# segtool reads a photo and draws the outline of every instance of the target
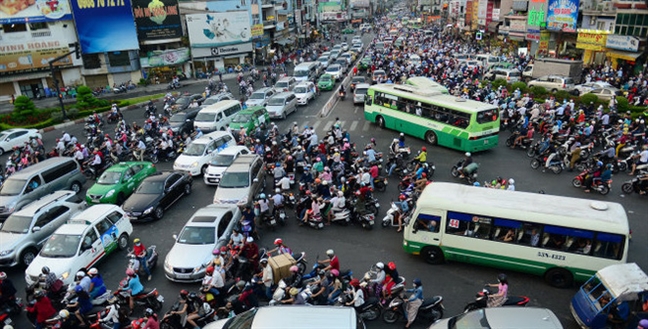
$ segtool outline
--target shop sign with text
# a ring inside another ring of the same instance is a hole
[[[547,18],[547,29],[556,31],[571,32],[575,32],[577,27],[578,12],[579,6],[579,0],[549,0]]]
[[[46,0],[0,0],[0,24],[27,23],[32,23],[63,20],[71,20],[72,16],[69,4],[67,0],[58,0],[54,1]]]
[[[88,54],[140,49],[130,0],[72,0],[72,9],[82,51],[84,54]]]
[[[8,74],[33,72],[49,70],[49,62],[58,57],[70,52],[70,48],[67,44],[57,40],[52,41],[32,42],[23,42],[19,43],[9,42],[0,43],[0,76]],[[70,54],[54,64],[56,66],[69,66],[73,64]]]
[[[148,40],[173,39],[182,37],[182,31],[181,20],[177,0],[133,0],[133,11],[137,28],[138,38],[143,41]]]
[[[639,48],[639,39],[633,36],[615,35],[608,35],[606,42],[606,47],[611,49],[615,49],[624,51],[637,52]]]

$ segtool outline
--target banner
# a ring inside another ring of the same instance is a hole
[[[614,35],[608,35],[606,42],[606,47],[612,49],[634,52],[638,52],[640,40],[634,36]]]
[[[25,23],[32,23],[62,20],[72,20],[72,16],[69,5],[68,0],[49,1],[51,0],[0,0],[0,24]]]
[[[49,70],[49,61],[50,61],[71,51],[66,42],[56,41],[45,41],[43,42],[24,42],[13,44],[9,42],[3,42],[0,46],[0,76],[10,74],[43,71]],[[72,58],[68,55],[67,57],[55,63],[54,66],[68,66],[72,65]]]
[[[147,67],[151,67],[170,66],[181,64],[190,60],[190,53],[189,48],[181,48],[177,49],[161,51],[159,50],[148,52],[146,57],[140,57],[140,63],[143,68]]]
[[[137,34],[140,41],[180,38],[183,34],[182,33],[181,18],[179,12],[178,4],[177,0],[133,0],[133,11],[137,28]]]
[[[83,54],[90,54],[97,53],[139,49],[139,47],[130,0],[72,0],[72,10]]]
[[[547,21],[547,29],[550,30],[568,32],[576,32],[579,6],[579,0],[549,0],[548,4]]]
[[[190,42],[192,47],[215,47],[241,43],[250,41],[251,36],[249,14],[245,11],[240,11],[236,12],[217,12],[206,14],[196,14],[186,15],[187,26]]]
[[[256,24],[251,26],[251,36],[255,37],[260,36],[262,36],[264,33],[264,28],[263,24]]]

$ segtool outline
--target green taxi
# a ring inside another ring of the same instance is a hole
[[[329,91],[334,89],[335,81],[335,80],[332,75],[328,74],[323,74],[319,79],[317,83],[318,88],[321,90],[329,90]]]
[[[114,204],[122,204],[133,192],[145,178],[155,173],[157,168],[150,162],[133,161],[131,162],[121,162],[110,167],[98,178],[96,183],[87,191],[86,198],[86,202],[90,205],[103,203]]]
[[[256,126],[260,126],[263,122],[267,125],[270,121],[269,115],[265,107],[261,106],[252,106],[239,112],[234,116],[229,124],[233,134],[235,134],[243,127],[248,135],[252,133]]]
[[[355,30],[351,28],[346,28],[340,32],[343,34],[351,34],[355,33]]]
[[[371,59],[370,57],[365,57],[361,59],[358,65],[358,68],[361,70],[366,70],[370,68],[372,64]]]

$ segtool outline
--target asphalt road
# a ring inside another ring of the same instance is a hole
[[[356,276],[361,276],[376,261],[396,261],[400,273],[410,282],[415,276],[422,279],[425,296],[443,295],[446,317],[459,313],[486,282],[495,282],[499,270],[459,263],[430,266],[417,257],[402,252],[402,236],[393,229],[382,229],[378,225],[370,232],[354,226],[345,227],[331,226],[319,231],[297,226],[292,213],[288,225],[273,232],[261,232],[260,246],[270,247],[275,237],[280,237],[295,251],[306,251],[310,265],[317,256],[323,257],[326,249],[332,248],[339,254],[342,268],[351,268]],[[523,152],[510,149],[502,145],[508,133],[502,133],[500,147],[473,156],[480,165],[480,177],[485,180],[498,176],[515,178],[517,190],[536,192],[542,190],[549,194],[605,200],[623,204],[627,211],[634,237],[630,246],[629,261],[636,262],[644,269],[648,269],[648,245],[646,238],[648,231],[648,209],[646,198],[635,195],[621,196],[620,184],[628,178],[624,173],[614,177],[613,191],[608,195],[586,194],[571,186],[572,174],[565,172],[559,175],[534,170],[529,167],[529,160]],[[164,279],[162,261],[173,244],[172,235],[178,233],[191,214],[200,208],[211,203],[215,188],[205,185],[200,176],[194,180],[194,191],[189,197],[182,199],[167,212],[161,221],[135,225],[134,237],[140,237],[145,245],[156,244],[161,259],[153,274],[153,280],[145,283],[146,287],[157,287],[166,299],[163,313],[171,306],[180,289],[199,290],[199,284],[179,284]],[[375,137],[380,151],[385,151],[397,132],[380,129],[364,120],[361,106],[353,106],[350,96],[346,101],[339,102],[328,117],[318,118],[319,111],[332,93],[324,91],[319,98],[278,124],[283,132],[294,122],[315,127],[320,137],[338,116],[359,148]],[[577,288],[558,289],[547,286],[540,277],[512,272],[508,274],[511,287],[509,293],[513,295],[527,295],[531,300],[529,306],[548,307],[556,313],[565,327],[577,328],[569,312],[569,302]],[[435,162],[437,168],[433,180],[454,182],[450,174],[450,167],[462,156],[461,152],[428,145],[428,158]],[[114,290],[123,276],[127,261],[123,251],[101,262],[98,266],[109,288]],[[396,179],[391,179],[386,193],[377,193],[382,209],[377,219],[381,219],[388,208],[389,202],[397,197]],[[24,289],[24,267],[4,269],[20,291]],[[127,122],[142,121],[144,109],[125,112]],[[51,148],[61,131],[57,130],[43,134],[46,146]],[[388,325],[379,320],[367,324],[369,328],[392,328],[397,325]],[[82,136],[83,124],[65,128],[69,133]],[[203,91],[204,85],[200,83],[181,89],[191,93]],[[408,138],[406,143],[416,150],[424,145],[424,141]],[[16,328],[28,328],[25,316],[19,316]],[[172,161],[156,165],[161,170],[172,170]],[[232,91],[238,90],[232,81],[227,81]],[[424,328],[423,323],[414,328]],[[370,40],[365,36],[365,45]],[[5,155],[0,161],[6,161]]]

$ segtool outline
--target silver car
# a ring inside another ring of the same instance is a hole
[[[176,282],[194,282],[201,281],[205,274],[206,269],[213,259],[212,251],[228,243],[232,230],[241,217],[241,211],[236,205],[218,204],[213,204],[197,210],[185,225],[179,235],[173,235],[175,243],[167,255],[163,265],[166,278]]]
[[[275,95],[269,99],[267,103],[266,108],[271,118],[278,119],[285,119],[287,115],[297,111],[297,99],[296,95],[292,92],[282,92]]]
[[[574,82],[571,77],[567,77],[555,75],[551,75],[547,76],[543,76],[535,80],[533,80],[528,83],[528,87],[531,88],[535,86],[540,86],[553,93],[559,90],[565,90],[569,91],[574,89]]]
[[[276,94],[276,92],[273,88],[269,87],[263,87],[253,92],[246,102],[248,107],[257,106],[265,106],[269,98]]]
[[[431,325],[428,329],[464,328],[479,329],[507,329],[511,328],[522,329],[563,329],[562,325],[554,313],[550,309],[529,307],[524,308],[518,307],[495,307],[481,309],[461,314],[453,317],[442,319]]]

